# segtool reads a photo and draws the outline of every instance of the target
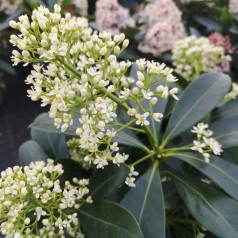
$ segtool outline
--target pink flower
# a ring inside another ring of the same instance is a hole
[[[209,37],[208,36],[210,42],[216,46],[220,46],[224,48],[224,52],[227,54],[232,54],[234,51],[234,49],[231,44],[230,40],[228,36],[224,36],[217,32],[212,33]]]
[[[181,20],[181,13],[180,11],[172,0],[158,0],[145,6],[144,10],[139,13],[146,23],[146,19],[148,28],[145,34],[144,40],[139,45],[138,49],[144,53],[150,53],[155,56],[159,56],[160,54],[172,49],[175,42],[180,39],[184,38],[186,36],[185,29]]]
[[[129,10],[120,5],[117,0],[98,0],[96,3],[96,10],[95,14],[96,18],[96,22],[100,31],[105,31],[109,32],[113,35],[114,35],[118,34],[124,30],[129,27],[133,27],[135,23],[133,19],[131,18],[129,14]]]
[[[229,11],[233,14],[238,14],[238,1],[236,0],[230,0],[229,3]]]
[[[224,36],[221,34],[217,32],[213,32],[208,38],[209,40],[213,45],[222,47],[224,49],[224,53],[227,54],[232,54],[234,51],[234,49],[231,44],[230,40],[228,36]],[[213,69],[213,71],[219,72],[223,72],[228,73],[230,72],[230,63],[231,62],[227,61],[225,62],[224,62],[215,66]]]

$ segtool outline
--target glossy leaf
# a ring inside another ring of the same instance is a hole
[[[108,165],[104,169],[96,170],[90,180],[89,188],[90,192],[90,194],[93,198],[94,199],[98,199],[106,197],[123,183],[129,172],[129,167],[124,164],[121,164],[120,166],[112,164]]]
[[[195,16],[194,18],[197,22],[206,27],[210,30],[222,31],[220,30],[222,30],[221,25],[218,25],[220,24],[210,18],[203,16]]]
[[[5,72],[12,75],[16,75],[16,72],[14,68],[8,63],[3,60],[0,59],[0,69]]]
[[[231,196],[238,200],[238,167],[237,165],[225,160],[215,156],[211,155],[210,159],[210,163],[206,163],[204,159],[200,156],[197,154],[190,152],[179,152],[181,153],[176,153],[175,157],[188,163],[210,178],[217,184],[226,192]]]
[[[133,132],[124,130],[124,131],[119,132],[116,136],[112,138],[112,141],[115,141],[121,144],[130,146],[142,149],[143,150],[147,150],[147,148]]]
[[[28,140],[30,141],[27,141],[20,146],[19,151],[20,162],[22,166],[28,165],[32,162],[39,161],[47,161],[48,157],[40,146],[39,144],[32,140]]]
[[[50,133],[58,133],[66,135],[75,136],[76,136],[75,130],[79,127],[79,125],[75,123],[77,123],[77,120],[74,120],[74,124],[69,127],[65,132],[61,132],[59,128],[58,130],[54,125],[53,119],[49,118],[48,113],[43,113],[39,115],[30,126],[32,128]]]
[[[50,158],[54,159],[58,159],[69,158],[69,154],[68,149],[66,144],[66,140],[64,135],[55,133],[50,133],[32,128],[31,131],[31,135],[33,140],[34,140],[39,144],[49,157]]]
[[[214,119],[227,117],[234,116],[238,116],[238,97],[236,100],[232,100],[228,102],[222,106],[217,109],[216,110],[213,115],[213,117]]]
[[[115,203],[103,200],[97,201],[90,205],[85,205],[79,209],[78,214],[79,219],[84,233],[85,233],[87,238],[143,238],[143,235],[140,229],[138,224],[135,219],[130,212],[121,206]]]
[[[218,190],[206,184],[193,181],[191,178],[185,178],[172,173],[169,173],[171,176],[179,193],[193,216],[207,229],[213,233],[220,238],[231,238],[238,237],[237,215],[238,213],[238,202],[228,197]]]
[[[82,168],[80,164],[75,161],[71,159],[60,159],[55,161],[56,165],[58,163],[62,164],[64,171],[63,176],[63,180],[71,180],[75,177],[79,179],[85,178],[89,177],[89,172],[88,172]]]
[[[237,116],[227,117],[228,118],[223,118],[215,122],[210,125],[210,129],[214,132],[213,136],[222,146],[222,148],[230,148],[236,146],[238,146],[238,114]]]
[[[215,107],[218,103],[224,96],[230,88],[231,82],[230,78],[226,75],[219,73],[207,73],[190,83],[190,84],[183,93],[180,98],[173,111],[164,135],[166,141],[175,137],[185,130],[193,125],[201,119]]]
[[[121,204],[131,211],[139,223],[145,238],[159,238],[157,237],[164,238],[165,236],[165,209],[163,193],[161,185],[159,169],[155,163],[149,170],[138,179],[136,183],[136,187],[129,190],[129,191],[122,200]]]

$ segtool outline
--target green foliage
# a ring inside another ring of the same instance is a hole
[[[91,205],[84,206],[78,211],[78,215],[80,219],[82,226],[83,231],[87,234],[87,237],[92,238],[96,237],[99,238],[111,237],[118,238],[142,238],[144,237],[136,221],[129,211],[117,204],[107,201],[102,200],[96,202]]]
[[[145,237],[156,238],[156,237],[165,238],[165,208],[162,188],[161,185],[160,175],[157,163],[150,167],[147,172],[140,177],[136,183],[136,188],[130,190],[125,196],[121,202],[121,204],[130,210],[137,220],[140,226]]]

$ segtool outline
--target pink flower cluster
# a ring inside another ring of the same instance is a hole
[[[208,38],[209,40],[213,45],[222,47],[224,49],[224,53],[227,54],[232,54],[234,51],[234,49],[232,45],[228,36],[224,36],[221,34],[217,32],[215,32],[211,34],[210,35]],[[225,62],[215,66],[213,69],[214,71],[219,72],[226,72],[226,73],[230,72],[230,62],[228,61]]]
[[[229,3],[229,11],[233,14],[238,14],[238,1],[236,0],[230,0]]]
[[[147,19],[148,23],[148,28],[145,34],[144,40],[139,45],[139,50],[145,53],[150,53],[155,56],[159,56],[160,54],[172,49],[175,42],[180,39],[184,38],[186,36],[185,29],[182,22],[181,17],[181,13],[180,11],[172,0],[156,0],[156,1],[145,6],[144,10],[142,10],[140,14],[142,18]]]
[[[135,24],[134,20],[130,17],[128,8],[125,8],[118,3],[118,0],[98,0],[96,3],[96,10],[95,14],[96,18],[96,22],[100,31],[105,31],[109,32],[113,35],[114,35],[118,34],[124,30],[129,27],[133,27]]]

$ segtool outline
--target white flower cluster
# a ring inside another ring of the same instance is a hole
[[[91,203],[92,201],[91,196],[85,197],[89,192],[87,186],[89,181],[85,179],[78,180],[75,177],[72,184],[67,180],[63,188],[60,184],[59,176],[64,172],[61,164],[54,165],[54,160],[48,160],[47,164],[42,161],[32,162],[29,166],[21,167],[17,166],[7,169],[1,173],[0,184],[0,216],[1,226],[0,224],[1,233],[7,237],[12,237],[16,238],[25,237],[40,237],[44,238],[53,237],[65,237],[65,232],[69,234],[72,237],[79,237],[80,232],[79,221],[75,211],[84,203]]]
[[[2,12],[2,10],[5,14],[9,15],[13,14],[19,7],[22,3],[23,5],[23,0],[1,0],[0,3],[0,12]]]
[[[110,33],[103,32],[98,34],[88,27],[87,21],[83,18],[74,18],[68,13],[62,18],[60,14],[60,6],[55,5],[53,14],[42,6],[32,12],[31,23],[26,15],[19,17],[20,22],[11,21],[10,25],[21,32],[20,36],[12,35],[10,42],[22,51],[13,50],[13,61],[16,66],[19,62],[30,63],[39,63],[33,65],[33,69],[25,82],[33,86],[27,91],[32,100],[42,100],[42,106],[50,105],[49,116],[54,119],[54,124],[63,132],[74,123],[73,118],[79,120],[80,126],[76,129],[78,148],[82,151],[78,156],[84,156],[84,160],[89,166],[93,164],[98,168],[103,168],[111,161],[116,164],[124,163],[128,155],[119,153],[118,143],[113,140],[117,132],[116,128],[124,127],[117,119],[117,109],[118,105],[126,110],[132,121],[138,125],[145,126],[149,125],[148,116],[159,122],[163,115],[153,109],[159,98],[165,99],[170,95],[177,99],[178,88],[170,88],[170,84],[178,80],[171,74],[173,70],[161,64],[140,59],[136,62],[139,68],[138,75],[139,80],[132,86],[133,80],[125,75],[131,65],[130,61],[117,62],[117,56],[126,48],[129,43],[124,34],[116,35],[112,37]],[[140,104],[144,101],[148,101],[146,108]]]
[[[97,25],[100,31],[105,31],[109,32],[113,35],[119,34],[122,31],[129,27],[134,27],[135,23],[135,21],[131,18],[129,14],[129,9],[125,8],[118,3],[118,0],[97,0],[96,3],[96,10],[95,14],[96,20]]]
[[[232,87],[230,91],[230,92],[225,95],[224,101],[229,101],[233,99],[236,99],[238,96],[238,84],[236,83],[232,83]]]
[[[190,131],[194,133],[197,135],[197,139],[193,141],[193,145],[191,148],[191,150],[197,151],[201,154],[202,154],[206,162],[208,163],[210,162],[209,157],[210,159],[210,154],[208,153],[212,152],[216,155],[220,155],[223,150],[222,151],[221,146],[214,138],[210,137],[214,134],[213,133],[212,131],[208,129],[208,124],[200,123],[199,123],[195,126],[193,126],[193,130]]]
[[[130,187],[134,187],[136,186],[135,184],[135,180],[136,180],[135,176],[137,176],[140,174],[136,171],[135,170],[133,166],[131,168],[130,166],[130,171],[127,178],[126,179],[125,183]]]
[[[154,55],[154,56],[158,56],[166,51],[171,50],[173,46],[176,41],[185,37],[185,29],[182,22],[181,15],[180,11],[172,0],[157,0],[153,2],[148,4],[147,4],[145,8],[140,13],[141,17],[147,19],[148,23],[148,28],[146,31],[144,39],[139,45],[139,50],[145,53],[150,53]]]
[[[194,79],[202,74],[210,71],[214,71],[217,65],[223,63],[228,62],[232,59],[229,55],[225,55],[223,47],[215,46],[211,43],[207,37],[202,37],[190,36],[182,40],[177,41],[174,46],[172,53],[173,64],[176,68],[176,72],[183,76],[186,80],[190,81]]]

